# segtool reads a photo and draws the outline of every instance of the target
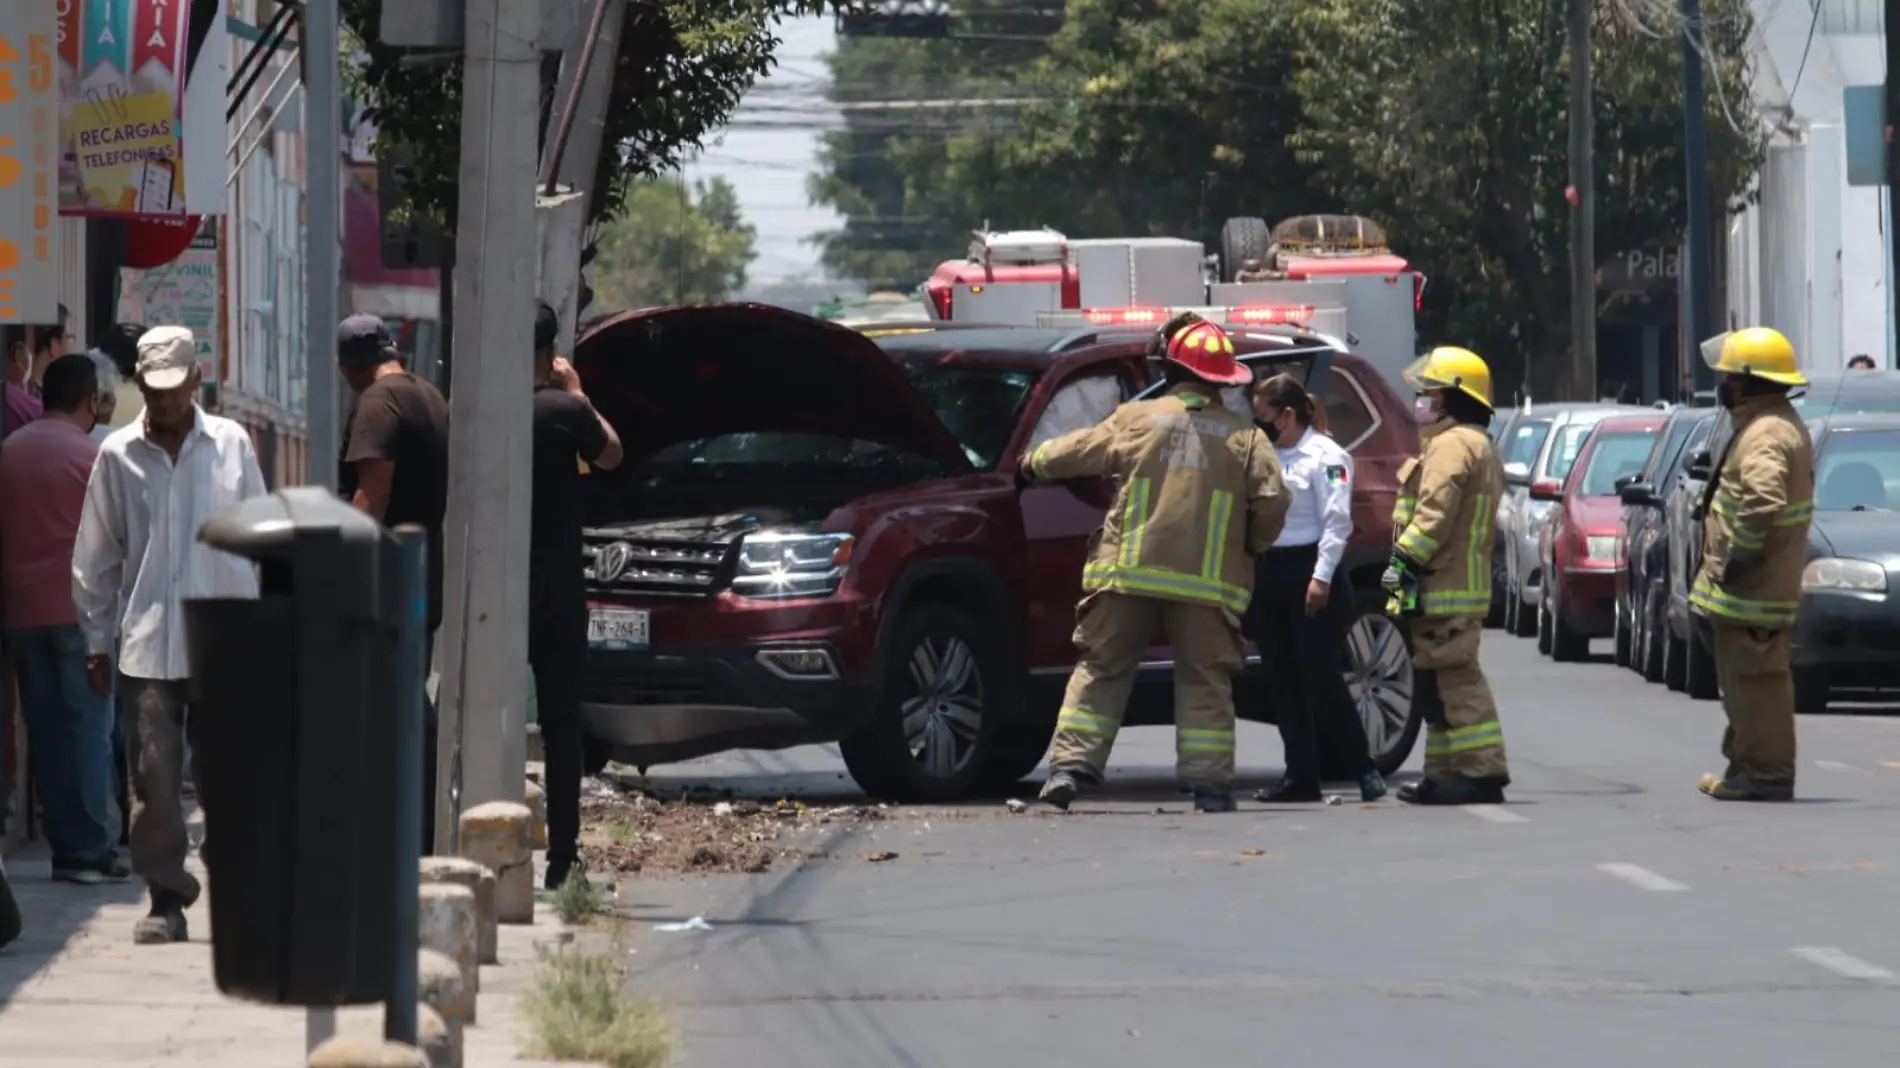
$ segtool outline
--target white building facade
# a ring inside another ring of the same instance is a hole
[[[1845,89],[1880,85],[1885,77],[1880,0],[1750,0],[1757,25],[1750,45],[1756,75],[1751,95],[1771,133],[1767,159],[1758,180],[1758,202],[1727,220],[1727,324],[1775,326],[1792,340],[1804,366],[1814,370],[1840,369],[1852,355],[1868,353],[1879,366],[1895,367],[1890,341],[1887,242],[1891,224],[1883,186],[1849,186]]]

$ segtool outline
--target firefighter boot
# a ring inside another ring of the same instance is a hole
[[[1039,800],[1059,810],[1066,812],[1079,792],[1080,785],[1076,776],[1068,770],[1055,769],[1051,771],[1039,794]]]
[[[1715,800],[1729,801],[1784,802],[1793,800],[1793,787],[1783,785],[1758,785],[1739,778],[1722,779],[1712,774],[1704,775],[1700,787],[1701,791]]]
[[[1401,786],[1397,793],[1398,799],[1409,804],[1419,805],[1456,806],[1475,804],[1501,804],[1504,799],[1502,784],[1494,780],[1480,780],[1461,776],[1442,781],[1423,779]]]
[[[1384,779],[1377,770],[1372,770],[1363,775],[1360,780],[1362,803],[1372,803],[1380,800],[1388,793],[1388,787]]]
[[[1237,805],[1231,787],[1205,787],[1195,787],[1193,794],[1195,811],[1203,813],[1224,813],[1236,811]]]

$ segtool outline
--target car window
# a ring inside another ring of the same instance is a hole
[[[1124,381],[1120,375],[1110,372],[1083,375],[1064,383],[1051,398],[1037,420],[1024,454],[1045,442],[1073,431],[1093,426],[1102,421],[1128,398]]]
[[[1027,371],[970,363],[939,362],[918,360],[901,363],[905,376],[960,444],[970,463],[982,471],[994,468],[1022,416],[1022,408],[1039,376]]]
[[[1589,497],[1611,497],[1617,494],[1617,480],[1626,476],[1638,474],[1654,442],[1655,430],[1619,431],[1598,435],[1582,473],[1579,494]]]
[[[1686,473],[1697,454],[1707,449],[1711,433],[1716,420],[1712,417],[1698,420],[1679,456],[1676,465],[1677,470]]]
[[[1551,423],[1549,419],[1527,419],[1514,422],[1509,432],[1509,440],[1503,449],[1503,463],[1520,463],[1529,466],[1534,460],[1550,431]]]
[[[1650,454],[1642,468],[1642,479],[1652,483],[1657,482],[1665,473],[1673,470],[1678,456],[1691,436],[1698,421],[1689,417],[1669,420],[1661,434],[1655,437]]]
[[[1379,417],[1369,404],[1356,380],[1351,375],[1334,368],[1330,387],[1324,399],[1324,417],[1327,433],[1343,446],[1350,450],[1371,434],[1379,424]]]
[[[1559,430],[1545,464],[1545,477],[1561,481],[1566,480],[1582,448],[1595,428],[1595,423],[1570,423]]]
[[[1893,510],[1900,499],[1900,431],[1838,431],[1827,436],[1816,462],[1815,508],[1830,511],[1859,510]]]

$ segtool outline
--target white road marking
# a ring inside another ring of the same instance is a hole
[[[1794,947],[1789,952],[1808,962],[1847,978],[1872,982],[1885,982],[1895,979],[1895,974],[1890,970],[1876,966],[1833,947],[1819,946]]]
[[[1608,862],[1597,865],[1598,870],[1623,880],[1640,889],[1658,892],[1674,892],[1685,891],[1690,888],[1686,885],[1634,864],[1619,862]]]
[[[1528,822],[1528,818],[1494,804],[1474,804],[1463,806],[1464,811],[1479,818],[1494,823],[1507,824]]]
[[[1861,768],[1854,765],[1838,761],[1828,760],[1815,760],[1814,763],[1817,767],[1833,771],[1844,771],[1856,773],[1866,773],[1866,769]]]

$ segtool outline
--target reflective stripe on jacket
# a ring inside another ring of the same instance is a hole
[[[1495,515],[1504,484],[1503,471],[1488,433],[1480,426],[1452,423],[1421,428],[1422,454],[1399,467],[1399,491],[1393,518],[1394,550],[1421,567],[1420,598],[1422,613],[1429,616],[1487,615],[1491,602],[1491,561]]]
[[[1099,425],[1044,442],[1031,453],[1024,467],[1032,476],[1054,480],[1114,476],[1120,479],[1116,498],[1093,541],[1083,576],[1083,588],[1223,606],[1239,614],[1252,598],[1254,557],[1270,547],[1280,532],[1290,500],[1273,447],[1260,430],[1210,398],[1211,388],[1183,385],[1156,399],[1124,404]]]
[[[1702,529],[1702,561],[1688,598],[1692,609],[1707,617],[1763,627],[1784,628],[1795,622],[1813,509],[1813,465],[1811,440],[1805,424],[1785,396],[1749,397],[1733,409],[1734,436],[1723,460]],[[1760,558],[1723,583],[1722,574],[1736,551],[1758,553]]]

